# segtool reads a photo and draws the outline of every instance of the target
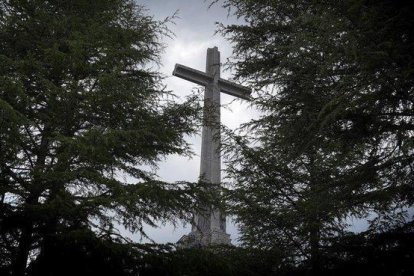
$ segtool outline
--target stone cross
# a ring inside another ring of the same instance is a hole
[[[200,85],[205,86],[203,118],[202,139],[200,173],[200,179],[205,182],[210,184],[213,189],[215,185],[220,185],[221,181],[220,135],[220,92],[222,92],[242,99],[249,100],[250,98],[251,89],[229,81],[220,78],[220,53],[217,47],[207,49],[206,72],[199,71],[176,63],[173,75]],[[194,214],[194,223],[190,234],[180,239],[179,243],[189,246],[199,245],[203,246],[211,244],[230,244],[230,235],[226,233],[225,217],[218,209],[213,206],[204,206],[201,213]]]

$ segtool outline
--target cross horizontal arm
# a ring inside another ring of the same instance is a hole
[[[173,73],[173,75],[192,82],[200,85],[205,86],[210,83],[214,80],[211,76],[204,72],[185,66],[180,64],[176,64]],[[240,98],[247,100],[250,100],[251,89],[247,87],[228,81],[224,79],[220,78],[218,81],[218,86],[221,92]]]
[[[205,86],[210,82],[213,81],[213,78],[207,74],[203,72],[180,64],[176,64],[173,73],[173,75],[181,78],[195,83],[200,85]]]
[[[247,100],[250,100],[251,89],[247,87],[225,80],[220,78],[218,81],[218,84],[222,92],[233,96]]]

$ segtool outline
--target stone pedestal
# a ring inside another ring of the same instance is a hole
[[[205,233],[197,232],[192,232],[180,238],[180,240],[176,243],[181,247],[187,248],[192,247],[197,248],[212,245],[231,245],[230,235],[224,232],[220,231],[213,230],[213,231]]]
[[[207,212],[209,219],[199,213],[195,214],[196,223],[192,227],[192,231],[188,235],[184,235],[178,242],[178,245],[182,247],[202,247],[212,245],[218,245],[220,244],[231,245],[230,235],[226,233],[225,222],[225,216],[221,214],[218,210]]]

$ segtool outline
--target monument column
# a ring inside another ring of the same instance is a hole
[[[207,49],[206,72],[211,77],[211,81],[205,86],[203,120],[201,156],[200,171],[200,180],[209,184],[211,189],[215,189],[220,185],[221,179],[220,137],[220,90],[218,84],[220,77],[220,54],[217,47]],[[225,217],[218,209],[213,206],[202,206],[201,211],[194,215],[195,223],[192,228],[192,233],[199,234],[202,244],[223,243],[230,244],[229,236],[225,232]]]
[[[200,171],[200,180],[206,183],[210,189],[217,189],[221,182],[220,134],[220,93],[223,92],[236,97],[249,100],[251,91],[249,88],[237,84],[220,78],[220,54],[217,47],[207,49],[206,72],[202,72],[176,63],[173,75],[198,84],[205,86],[203,118],[202,139]],[[226,233],[225,217],[216,206],[200,206],[200,210],[194,214],[194,222],[191,233],[182,237],[178,243],[184,246],[195,246],[199,245],[204,246],[212,244],[230,244],[230,235]]]

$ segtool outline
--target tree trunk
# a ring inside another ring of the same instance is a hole
[[[310,259],[311,267],[311,275],[320,275],[321,271],[320,249],[320,243],[319,245],[320,239],[320,230],[318,226],[316,223],[318,222],[314,222],[315,224],[311,229],[310,234],[310,251],[311,255]]]
[[[322,269],[320,249],[321,229],[322,225],[320,217],[321,208],[321,200],[325,200],[321,196],[321,185],[320,180],[318,176],[319,172],[315,171],[315,160],[316,152],[312,149],[309,155],[309,166],[308,170],[310,175],[310,200],[311,206],[309,216],[309,234],[310,252],[311,256],[310,257],[311,275],[320,275]]]
[[[15,276],[21,276],[25,275],[26,265],[27,267],[27,262],[31,246],[32,240],[33,227],[32,224],[25,222],[25,226],[23,227],[21,236],[19,242],[18,250],[13,264],[12,265],[12,275]]]

